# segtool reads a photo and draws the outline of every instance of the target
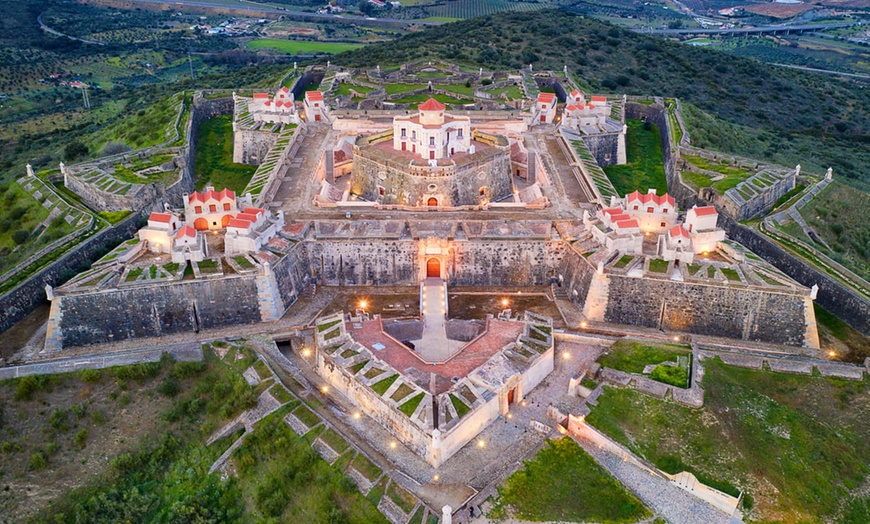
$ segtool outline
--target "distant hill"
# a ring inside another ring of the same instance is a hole
[[[739,58],[708,49],[689,46],[631,32],[606,23],[558,10],[544,10],[530,13],[507,12],[439,26],[389,42],[333,57],[332,62],[351,67],[384,66],[430,57],[500,69],[515,69],[534,64],[535,69],[561,70],[566,64],[572,77],[588,89],[601,92],[675,96],[701,110],[692,110],[690,126],[696,126],[694,144],[789,164],[799,163],[818,172],[831,165],[838,176],[846,176],[853,185],[870,190],[870,122],[870,90],[848,80],[768,66],[755,60]]]

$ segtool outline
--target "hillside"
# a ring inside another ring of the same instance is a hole
[[[848,178],[856,187],[870,188],[870,173],[863,167],[870,163],[870,93],[850,81],[767,66],[755,60],[744,59],[697,47],[686,46],[624,30],[606,23],[557,10],[545,10],[532,13],[507,12],[445,25],[332,58],[332,62],[351,67],[384,66],[430,57],[470,63],[496,69],[515,69],[533,64],[536,70],[561,70],[566,64],[573,79],[591,91],[675,96],[700,110],[697,119],[707,130],[694,144],[791,164],[800,162],[807,169],[823,172],[823,167],[832,166],[837,174]],[[729,122],[728,133],[715,133],[706,115]]]

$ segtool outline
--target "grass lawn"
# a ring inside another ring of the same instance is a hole
[[[718,360],[705,360],[705,408],[692,409],[627,389],[607,388],[586,421],[667,472],[691,471],[702,481],[729,493],[746,492],[744,510],[752,508],[747,520],[757,522],[869,522],[868,497],[856,489],[867,482],[868,464],[866,450],[870,442],[870,427],[866,423],[870,414],[870,379],[859,382],[758,371],[727,366]],[[857,502],[850,508],[845,507],[847,502]],[[851,513],[848,521],[845,517],[847,508]]]
[[[265,38],[251,41],[246,45],[251,49],[273,49],[285,53],[301,55],[320,54],[334,54],[357,49],[364,46],[360,44],[298,41]]]
[[[682,172],[683,179],[690,185],[697,188],[706,187],[712,187],[722,194],[729,189],[735,187],[741,182],[751,177],[754,173],[741,168],[717,162],[701,157],[689,155],[681,156],[690,164],[698,168],[724,175],[724,178],[714,181],[707,175],[700,173],[695,173],[687,171]]]
[[[650,259],[649,264],[649,271],[659,273],[666,273],[669,265],[669,262],[665,260],[659,259]]]
[[[198,132],[195,166],[195,185],[198,190],[204,188],[207,182],[211,182],[217,190],[228,188],[238,193],[244,190],[258,167],[233,163],[233,150],[232,117],[228,115],[205,120],[200,125]]]
[[[546,445],[533,459],[524,463],[524,467],[510,476],[499,490],[499,497],[490,517],[503,518],[508,516],[535,521],[551,520],[555,521],[582,522],[629,523],[649,517],[650,513],[639,500],[603,469],[573,440],[566,437]]]
[[[865,279],[870,280],[870,227],[864,218],[870,206],[870,194],[835,181],[831,184],[799,212],[809,224],[834,251],[828,255]]]
[[[489,93],[495,97],[499,97],[502,93],[506,93],[508,99],[514,100],[518,100],[524,98],[525,94],[521,86],[516,86],[513,85],[505,87],[492,89],[487,89],[485,92]]]
[[[613,185],[621,196],[636,190],[644,193],[650,188],[655,188],[659,196],[667,192],[667,183],[663,163],[663,159],[660,138],[660,132],[657,126],[650,124],[648,130],[642,121],[634,119],[627,119],[628,128],[626,140],[627,158],[628,163],[624,165],[602,167]]]
[[[664,362],[674,362],[680,357],[690,356],[690,349],[684,346],[635,341],[635,340],[622,339],[613,344],[597,361],[603,366],[629,373],[641,373],[646,365],[658,364]]]
[[[426,84],[409,84],[394,83],[390,84],[385,84],[385,92],[387,96],[391,95],[403,93],[426,87]]]
[[[369,87],[357,85],[346,82],[342,82],[336,87],[335,94],[338,96],[350,96],[351,89],[361,94],[366,94],[374,90]]]
[[[418,104],[424,102],[430,98],[433,98],[444,104],[452,104],[457,105],[474,103],[472,100],[462,99],[436,93],[434,94],[423,93],[404,97],[398,99],[390,100],[390,102],[401,104],[410,103],[412,104],[411,109],[416,109]]]

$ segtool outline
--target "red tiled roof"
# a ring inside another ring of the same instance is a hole
[[[268,99],[269,97],[268,93],[254,93],[253,96],[254,99]]]
[[[555,100],[556,96],[554,93],[540,93],[537,98],[538,103],[539,102],[546,103],[551,103]]]
[[[577,96],[583,94],[578,90],[576,89],[571,92],[571,95],[576,97]]]
[[[323,99],[323,94],[319,91],[310,91],[306,92],[306,100],[313,101],[322,101]]]
[[[653,193],[642,194],[638,191],[635,191],[627,195],[628,202],[638,201],[645,204],[652,202],[659,205],[666,203],[672,206],[674,205],[675,201],[673,197],[666,193],[660,197]]]
[[[576,106],[572,105],[568,105],[566,109],[566,111],[570,112],[576,110],[577,108]]]
[[[256,222],[257,220],[257,214],[241,213],[234,218],[241,220],[246,220],[252,222]]]
[[[602,210],[602,213],[605,214],[612,215],[616,215],[623,214],[624,210],[621,208],[616,207],[614,208],[606,208]]]
[[[626,220],[630,220],[632,218],[628,215],[623,213],[619,214],[615,214],[610,217],[612,223],[614,223]]]
[[[591,97],[591,101],[596,102],[606,102],[606,97],[604,96],[596,95],[598,96],[593,96]]]
[[[697,207],[692,209],[697,216],[707,216],[717,214],[716,208],[713,206],[706,206],[702,207]]]
[[[418,105],[418,110],[423,111],[440,111],[445,109],[447,107],[443,104],[442,104],[433,98],[429,98],[425,103]]]
[[[226,198],[235,199],[235,195],[233,191],[226,188],[219,192],[221,193],[216,193],[216,198],[220,200],[222,200]]]
[[[639,228],[639,222],[635,219],[630,219],[628,220],[621,220],[616,223],[616,227],[620,229],[633,228]]]
[[[279,88],[279,92],[287,93],[291,90],[287,87],[285,86],[280,89]]]
[[[173,217],[174,216],[168,213],[164,213],[152,212],[147,220],[157,222],[166,223],[170,223]]]
[[[177,234],[177,238],[181,238],[185,237],[196,238],[196,231],[192,226],[186,225],[179,229]]]
[[[245,214],[254,214],[252,215],[261,214],[265,214],[265,210],[263,208],[251,207],[247,207],[245,208],[244,208],[242,213]]]
[[[204,202],[205,199],[201,193],[195,191],[195,192],[189,195],[188,200],[189,203],[196,201]]]
[[[263,104],[268,107],[272,105],[272,100],[268,100]]]
[[[676,237],[681,236],[687,238],[691,237],[686,230],[682,225],[676,225],[669,230],[669,235],[672,237]]]
[[[234,218],[229,220],[228,227],[238,228],[242,229],[246,229],[250,227],[251,223],[249,220],[242,218]]]

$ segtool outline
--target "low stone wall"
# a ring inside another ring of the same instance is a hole
[[[733,239],[751,250],[801,284],[808,287],[818,284],[819,288],[816,300],[821,306],[846,322],[854,328],[866,335],[870,335],[870,302],[826,274],[793,256],[755,230],[743,226],[726,216],[719,214],[719,226],[725,229],[729,238]]]
[[[81,266],[91,263],[95,258],[98,252],[106,248],[116,240],[121,241],[132,237],[144,221],[147,211],[132,214],[119,223],[100,232],[83,242],[77,247],[0,297],[0,332],[6,331],[13,325],[46,301],[45,285],[57,286],[74,275]]]
[[[610,134],[582,136],[582,138],[587,147],[594,157],[599,166],[609,166],[617,164],[620,156],[619,154],[621,134],[616,133]]]
[[[149,204],[156,199],[158,192],[156,184],[133,184],[125,194],[103,191],[94,185],[80,178],[68,169],[64,179],[65,187],[81,197],[88,206],[99,211],[117,212],[137,208],[143,204]]]

